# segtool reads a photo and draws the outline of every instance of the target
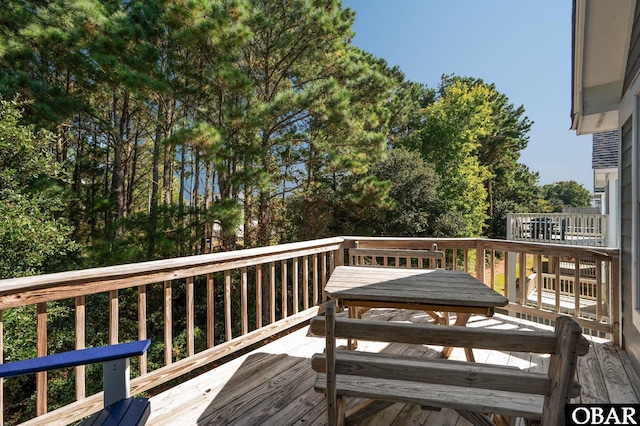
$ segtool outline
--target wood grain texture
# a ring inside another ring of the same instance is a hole
[[[446,326],[427,324],[409,324],[390,322],[380,322],[364,321],[346,318],[336,318],[335,332],[337,337],[384,342],[394,342],[475,348],[540,353],[556,353],[556,338],[554,332],[538,332],[534,335],[527,331],[491,329],[473,329],[466,327]],[[324,335],[325,317],[317,317],[312,319],[310,326],[311,332],[316,335]],[[585,354],[589,347],[589,342],[583,337],[578,348],[578,354]]]
[[[447,384],[455,386],[516,392],[526,389],[528,393],[543,395],[549,390],[550,380],[546,374],[523,371],[516,368],[467,362],[428,358],[419,358],[406,356],[349,351],[337,351],[335,355],[335,374],[355,375],[374,378],[387,378],[436,384]],[[326,354],[315,354],[311,360],[313,370],[324,374],[327,363]],[[572,390],[572,395],[577,397],[580,393],[580,386],[576,384]]]
[[[506,415],[524,417],[534,419],[541,417],[543,400],[541,396],[497,391],[487,391],[480,393],[475,390],[452,386],[441,385],[435,386],[431,384],[355,376],[342,376],[337,384],[337,392],[342,395],[353,397],[358,396],[366,398],[408,403],[434,407],[459,409],[487,413],[500,412]],[[319,374],[314,386],[316,391],[323,392],[326,385],[326,380],[323,374]]]
[[[347,300],[410,303],[415,304],[483,307],[499,307],[507,305],[507,299],[468,274],[460,271],[430,270],[402,268],[367,267],[343,267],[336,268],[325,288],[332,298]]]

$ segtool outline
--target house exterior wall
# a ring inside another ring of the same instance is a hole
[[[635,244],[634,239],[633,213],[634,167],[632,160],[634,151],[633,146],[634,142],[633,117],[630,117],[622,127],[620,180],[621,192],[621,213],[620,230],[622,301],[622,318],[623,344],[629,355],[635,370],[640,372],[640,334],[637,327],[634,323],[634,313],[637,308],[636,296],[634,288],[634,270],[635,266],[633,245]]]

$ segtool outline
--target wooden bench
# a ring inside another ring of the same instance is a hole
[[[376,413],[375,405],[382,409],[390,404],[376,404],[376,400],[417,404],[426,407],[449,408],[456,410],[474,425],[494,425],[492,418],[519,417],[546,425],[564,425],[564,406],[571,398],[579,395],[580,387],[573,381],[578,356],[588,353],[589,343],[582,335],[579,325],[569,317],[557,317],[555,332],[538,332],[486,329],[476,329],[428,324],[412,324],[342,318],[336,318],[334,302],[327,302],[325,316],[312,319],[310,328],[313,335],[326,335],[326,352],[312,356],[312,367],[318,374],[314,390],[326,393],[328,425],[343,424],[351,418],[360,420]],[[341,350],[337,350],[336,338],[353,338],[372,341],[471,347],[485,349],[551,354],[548,374],[523,371],[518,368],[432,358],[424,358]],[[345,397],[362,397],[372,400],[346,412]]]
[[[433,244],[432,250],[416,249],[403,249],[367,247],[359,242],[356,242],[356,248],[349,249],[348,255],[350,260],[350,264],[356,266],[389,266],[398,267],[402,264],[401,259],[404,259],[404,267],[410,267],[415,264],[418,268],[444,268],[445,252],[438,250],[437,244]]]
[[[0,378],[4,378],[30,374],[57,369],[102,362],[103,368],[104,409],[84,421],[81,425],[141,425],[145,424],[150,414],[150,404],[148,398],[130,398],[130,380],[129,357],[140,356],[146,352],[150,344],[150,340],[143,340],[126,343],[71,351],[35,358],[2,364],[0,364]]]

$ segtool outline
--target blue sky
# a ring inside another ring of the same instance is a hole
[[[530,140],[519,161],[540,174],[540,184],[574,180],[584,185],[589,191],[593,190],[591,162],[591,136],[578,136],[570,130],[571,94],[571,0],[541,0],[535,1],[503,0],[343,0],[343,4],[356,12],[353,44],[387,61],[390,66],[398,65],[409,79],[436,88],[442,74],[453,74],[478,78],[495,85],[515,106],[524,105],[527,115],[534,123],[529,134]]]

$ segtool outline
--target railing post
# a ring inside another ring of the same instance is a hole
[[[485,256],[484,243],[480,240],[476,240],[476,262],[475,271],[476,279],[482,282],[485,282]]]
[[[512,221],[513,223],[514,215],[510,213],[509,214],[508,212],[507,217],[506,236],[507,240],[513,240]]]

